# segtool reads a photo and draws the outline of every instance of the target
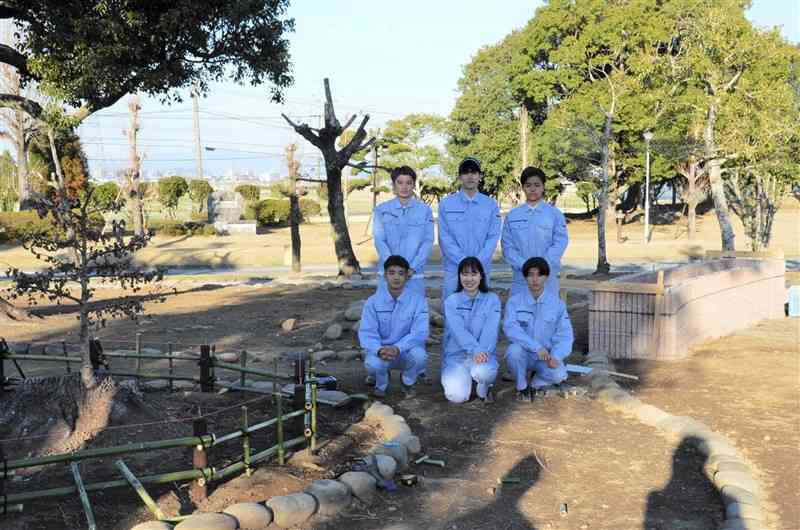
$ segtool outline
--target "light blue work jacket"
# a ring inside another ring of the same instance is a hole
[[[418,346],[424,348],[429,332],[429,315],[427,302],[424,296],[418,292],[407,287],[396,300],[387,289],[380,289],[368,299],[364,306],[358,334],[361,347],[366,350],[367,354],[375,355],[382,346],[392,345],[397,346],[402,354]]]
[[[526,290],[520,294],[511,297],[506,304],[503,325],[503,331],[510,342],[517,344],[526,350],[535,354],[542,348],[547,349],[551,356],[562,361],[570,354],[574,340],[572,327],[565,303],[555,294],[545,291],[538,299],[534,299],[530,291]]]

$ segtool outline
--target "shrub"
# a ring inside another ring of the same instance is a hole
[[[312,199],[300,198],[299,203],[302,219],[305,220],[309,219],[310,217],[320,215],[322,210],[320,204],[313,200]]]
[[[159,200],[163,206],[167,208],[170,213],[171,217],[174,217],[174,211],[181,197],[188,192],[189,188],[185,178],[178,176],[171,176],[159,180],[158,184]]]
[[[155,231],[156,235],[173,236],[177,236],[186,235],[187,230],[184,224],[176,221],[151,221],[149,224],[149,228]]]
[[[240,194],[245,200],[245,201],[253,203],[259,201],[260,195],[260,189],[257,185],[249,184],[242,184],[237,186],[234,190],[235,192]]]
[[[51,232],[55,229],[49,216],[43,219],[34,211],[23,211],[19,212],[10,212],[0,213],[0,243],[20,243],[25,239],[34,235],[41,234],[45,234]]]
[[[215,228],[213,224],[205,224],[202,228],[198,233],[198,235],[205,236],[216,236],[217,234],[216,228]]]
[[[189,195],[192,202],[196,204],[198,208],[198,212],[202,212],[204,204],[207,200],[209,195],[214,191],[212,186],[205,180],[196,179],[189,182]]]
[[[105,183],[95,186],[92,196],[92,202],[103,210],[108,210],[113,202],[116,201],[120,191],[119,186],[114,182],[105,182]]]

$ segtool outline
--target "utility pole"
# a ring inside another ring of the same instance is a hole
[[[372,223],[371,223],[377,203],[378,191],[378,177],[377,179],[379,160],[378,143],[377,141],[373,143],[373,150],[374,166],[372,172],[372,207],[365,230],[364,234],[369,235]],[[380,130],[377,130],[375,134],[376,138],[380,136]]]
[[[126,133],[129,144],[129,149],[130,167],[127,180],[128,194],[131,215],[133,223],[134,233],[140,236],[144,235],[145,227],[143,211],[142,196],[140,189],[141,158],[138,153],[138,132],[140,128],[139,113],[141,109],[138,96],[134,94],[129,101],[128,107],[130,114],[130,126]]]
[[[202,149],[200,135],[199,108],[199,91],[198,84],[195,83],[192,90],[193,110],[193,133],[195,149],[195,156],[197,168],[196,171],[196,175],[198,179],[204,179],[203,170]]]
[[[301,259],[300,254],[301,244],[299,226],[301,219],[301,215],[297,190],[297,183],[299,164],[295,157],[297,148],[297,144],[291,143],[285,148],[289,182],[290,214],[291,243],[292,251],[292,271],[296,273],[301,272]]]

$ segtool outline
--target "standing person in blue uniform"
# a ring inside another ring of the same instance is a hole
[[[493,198],[479,192],[478,188],[482,177],[480,163],[476,158],[468,157],[459,164],[458,173],[461,184],[460,191],[449,195],[440,202],[438,219],[439,237],[444,273],[442,300],[446,300],[456,289],[458,282],[458,266],[464,258],[471,256],[477,257],[481,262],[485,276],[485,284],[490,286],[491,263],[501,232],[502,221],[497,203]]]
[[[429,206],[414,196],[414,189],[417,176],[413,169],[407,166],[402,166],[392,170],[390,174],[396,197],[377,206],[373,215],[373,229],[374,243],[379,256],[378,274],[383,275],[384,265],[389,256],[398,255],[406,259],[410,266],[410,276],[408,288],[415,290],[425,296],[424,269],[432,248],[434,239],[434,224],[432,212]],[[379,278],[379,289],[386,286],[385,277]]]
[[[407,397],[413,396],[415,384],[421,372],[425,370],[427,359],[425,345],[429,330],[429,315],[427,303],[423,294],[408,285],[411,274],[410,265],[404,257],[397,255],[388,256],[383,265],[386,288],[380,288],[367,301],[364,306],[358,334],[361,346],[365,351],[365,366],[369,375],[375,382],[374,397],[385,397],[389,381],[389,369],[402,369],[402,385]]]
[[[506,304],[503,325],[503,330],[510,343],[506,351],[508,369],[514,379],[517,391],[515,397],[519,401],[532,401],[527,375],[530,370],[536,372],[531,382],[534,389],[561,383],[567,376],[564,360],[571,353],[573,342],[573,331],[565,303],[556,293],[548,291],[545,287],[550,271],[547,261],[541,257],[535,257],[527,260],[523,265],[522,270],[527,286],[526,291],[512,296]]]
[[[562,212],[543,199],[544,195],[546,176],[540,168],[526,167],[521,173],[520,182],[526,197],[526,203],[511,210],[506,217],[502,234],[502,250],[505,260],[512,267],[513,273],[511,296],[527,291],[526,280],[522,271],[523,265],[530,257],[543,257],[549,265],[549,277],[546,289],[558,295],[558,274],[561,268],[561,260],[569,241],[565,218]]]
[[[457,270],[458,280],[456,292],[448,297],[444,303],[445,321],[447,330],[444,344],[441,379],[446,398],[453,403],[463,403],[471,397],[473,380],[476,384],[476,395],[485,402],[493,403],[495,399],[492,387],[497,375],[498,365],[495,353],[501,316],[501,304],[497,295],[489,291],[481,261],[476,257],[466,257],[460,263]]]

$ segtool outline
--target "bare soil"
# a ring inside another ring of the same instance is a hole
[[[499,399],[492,407],[475,401],[458,407],[445,402],[438,384],[441,330],[433,328],[429,370],[434,385],[422,385],[418,397],[405,401],[391,391],[388,400],[422,439],[425,452],[448,462],[444,470],[426,465],[411,468],[422,477],[418,486],[382,494],[371,506],[357,504],[332,522],[311,522],[306,528],[378,528],[403,521],[410,528],[515,528],[702,529],[715,527],[723,517],[720,495],[701,473],[703,458],[681,442],[661,437],[656,431],[604,409],[588,397],[546,397],[530,405],[511,402],[511,383],[498,383]],[[147,318],[139,322],[115,321],[98,334],[108,350],[115,340],[128,342],[114,347],[129,348],[136,332],[142,332],[143,347],[164,348],[167,343],[215,343],[218,351],[247,349],[255,366],[269,367],[274,356],[314,346],[318,342],[335,351],[353,348],[355,337],[349,330],[337,341],[320,341],[323,331],[352,300],[368,297],[372,290],[241,285],[225,287],[184,283],[163,304],[147,302]],[[170,516],[196,509],[218,510],[235,501],[256,500],[299,490],[313,478],[333,476],[346,469],[348,460],[366,449],[375,433],[354,433],[350,427],[362,415],[359,407],[342,411],[323,409],[320,431],[341,449],[323,463],[323,470],[264,465],[251,477],[243,476],[218,486],[206,502],[193,503],[185,486],[147,487]],[[190,421],[165,421],[210,414],[212,431],[225,432],[238,428],[241,402],[251,400],[252,418],[275,415],[272,406],[260,396],[233,392],[211,396],[191,390],[173,393],[147,392],[143,399],[159,413],[157,419],[136,418],[137,423],[157,422],[127,430],[112,424],[89,445],[95,447],[190,434]],[[78,528],[85,524],[77,496],[27,505],[25,515],[0,519],[0,528],[31,529]],[[48,314],[46,327],[37,321],[4,327],[3,334],[12,343],[74,340],[76,335],[74,315],[69,307],[39,307],[35,311]],[[120,489],[89,495],[102,527],[122,530],[151,516],[131,490]],[[190,459],[186,449],[134,457],[128,462],[138,475],[185,468]],[[323,370],[338,377],[345,391],[364,392],[362,362],[326,361]],[[25,480],[10,484],[16,491],[71,483],[66,466],[51,466]],[[586,344],[587,309],[584,297],[570,293],[569,305],[577,335],[574,359],[579,361]],[[784,470],[788,477],[791,439],[786,439],[786,452],[765,451],[760,471]],[[111,458],[80,465],[90,479],[118,479]],[[656,382],[675,381],[671,365],[640,369],[649,374],[638,393]],[[61,364],[25,363],[25,370],[38,375],[64,370]],[[727,405],[704,398],[708,417],[721,418],[729,413]],[[763,414],[759,406],[738,410],[740,423]],[[221,462],[232,461],[240,454],[235,443],[230,450],[213,456]],[[289,316],[299,319],[295,331],[283,333],[279,323]],[[763,446],[763,438],[735,439],[740,447]],[[189,362],[175,370],[196,373],[197,367]],[[778,498],[789,491],[781,487],[768,498]],[[116,291],[99,290],[100,297],[116,296]],[[165,369],[145,362],[144,370]],[[504,476],[519,482],[497,484]],[[266,439],[253,443],[257,447],[273,443]],[[233,413],[212,414],[232,406]],[[288,363],[282,360],[281,371],[289,371]],[[17,446],[5,443],[7,454]],[[112,368],[120,366],[118,359],[112,359]]]

